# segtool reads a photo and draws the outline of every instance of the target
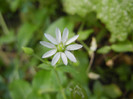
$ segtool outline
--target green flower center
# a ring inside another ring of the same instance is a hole
[[[64,45],[61,43],[57,45],[57,49],[59,52],[63,52],[64,50]]]

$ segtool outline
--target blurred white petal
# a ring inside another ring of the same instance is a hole
[[[83,47],[81,44],[74,44],[67,46],[66,49],[69,50],[75,50],[79,49]]]
[[[74,55],[70,52],[69,51],[65,51],[65,53],[69,60],[73,61],[71,62],[76,62],[76,59]]]
[[[95,38],[93,36],[91,43],[90,51],[91,49],[93,52],[96,51],[97,47],[97,43]]]
[[[62,42],[65,43],[68,37],[69,31],[66,27],[63,32],[62,38]]]
[[[56,48],[56,46],[50,43],[44,41],[40,41],[40,44],[48,48]]]
[[[55,54],[52,60],[51,64],[54,66],[58,61],[60,57],[60,52],[59,52]]]
[[[52,43],[54,44],[58,44],[55,38],[53,37],[49,34],[44,33],[45,37]]]
[[[88,75],[88,76],[90,79],[94,79],[95,80],[100,78],[100,75],[96,73],[92,72],[91,71]]]
[[[58,42],[59,44],[61,41],[61,33],[59,29],[60,28],[56,28],[56,39]]]
[[[55,49],[51,50],[45,53],[42,57],[42,58],[46,58],[51,56],[55,54],[57,50],[58,49]]]
[[[66,43],[66,45],[67,45],[75,41],[79,36],[80,35],[77,35],[69,39]]]
[[[63,61],[63,62],[66,66],[68,63],[66,55],[63,53],[61,53],[61,57]]]

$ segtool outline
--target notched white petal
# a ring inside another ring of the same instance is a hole
[[[56,63],[57,63],[60,58],[60,52],[59,52],[55,54],[53,58],[51,63],[53,67]]]
[[[66,45],[67,45],[75,41],[79,36],[80,35],[77,35],[69,39],[66,43]]]
[[[66,42],[68,37],[69,31],[66,27],[63,32],[62,38],[62,42],[65,43]]]
[[[59,44],[61,41],[61,33],[59,29],[60,28],[56,28],[56,39]]]
[[[67,65],[68,63],[66,55],[63,53],[61,53],[61,57],[64,64]]]
[[[48,48],[56,48],[56,46],[48,42],[42,41],[40,41],[40,44]]]
[[[45,53],[42,57],[42,58],[46,58],[51,56],[55,54],[57,50],[58,49],[55,49],[51,50]]]
[[[67,46],[66,49],[69,50],[75,50],[79,49],[83,47],[81,44],[74,44]]]
[[[52,43],[54,44],[58,44],[55,38],[50,35],[51,34],[44,33],[45,37]]]
[[[69,51],[65,51],[65,53],[69,60],[71,60],[73,62],[77,62],[77,61],[74,55]]]

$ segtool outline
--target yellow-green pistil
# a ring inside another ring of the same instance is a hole
[[[62,52],[66,49],[63,47],[66,47],[62,44],[64,43],[61,43],[57,45],[57,50],[58,52]]]

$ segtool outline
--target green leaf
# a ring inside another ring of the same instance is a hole
[[[14,12],[15,12],[20,5],[21,1],[22,0],[15,0],[11,1],[13,0],[8,0],[8,2],[10,5],[11,10]]]
[[[43,69],[48,70],[52,70],[54,68],[52,66],[44,63],[41,64],[37,67]]]
[[[53,92],[57,91],[59,89],[57,83],[56,77],[53,71],[42,70],[38,72],[37,73],[34,78],[32,83],[34,90],[36,90],[38,93],[43,94],[41,93]]]
[[[34,51],[32,48],[26,47],[22,47],[23,50],[26,54],[31,55],[35,52]]]
[[[127,37],[130,32],[132,32],[133,28],[133,10],[133,1],[131,0],[98,0],[64,0],[63,5],[66,12],[72,15],[77,14],[81,16],[86,18],[85,16],[89,15],[90,12],[95,11],[97,15],[97,18],[101,20],[105,25],[107,29],[111,32],[111,36],[110,40],[111,42],[115,42],[116,40],[121,41],[127,40],[126,39]]]
[[[91,33],[92,35],[93,31],[92,29],[88,30],[78,32],[79,35],[78,40],[86,40],[90,35]]]
[[[122,93],[118,86],[114,84],[110,84],[112,85],[108,85],[104,86],[104,94],[111,98],[115,99],[122,95]]]
[[[131,0],[105,0],[107,1],[101,0],[89,0],[93,2],[93,7],[95,7],[94,10],[95,11],[97,12],[97,17],[105,24],[106,24],[107,29],[111,32],[111,36],[110,41],[113,42],[117,40],[122,41],[126,40],[126,39],[128,35],[133,29],[133,13],[130,12],[133,12],[133,1]]]
[[[51,24],[47,30],[46,29],[46,33],[48,33],[54,36],[55,36],[55,31],[57,27],[61,30],[62,34],[64,29],[64,28],[68,28],[69,30],[69,36],[70,36],[72,31],[74,27],[74,19],[72,22],[72,19],[68,17],[62,17],[60,18]]]
[[[27,82],[23,80],[16,80],[12,82],[9,86],[10,92],[12,99],[26,99],[26,98],[30,93],[32,91],[31,87],[28,82]]]
[[[86,70],[88,65],[89,65],[88,54],[87,56],[86,52],[80,51],[75,51],[75,53],[74,54],[77,60],[77,61],[76,65],[75,63],[72,64],[74,65],[70,67],[74,69],[74,71],[70,73],[72,74],[72,75],[75,81],[76,81],[82,85],[86,85],[88,80],[88,78],[86,74]]]
[[[95,95],[100,96],[102,95],[104,90],[103,89],[103,85],[98,81],[97,80],[94,84],[93,93],[94,91]]]
[[[15,36],[13,31],[8,31],[10,32],[6,35],[1,36],[0,39],[0,45],[6,43],[7,44],[11,43],[15,41]]]
[[[74,73],[76,72],[74,68],[68,65],[67,66],[63,65],[64,66],[60,66],[56,67],[56,71],[57,70],[65,72]]]
[[[31,39],[34,35],[32,34],[35,32],[36,28],[36,26],[32,24],[28,23],[26,23],[22,25],[19,29],[17,37],[17,44],[19,49],[23,47],[23,46],[27,46],[27,45]]]
[[[38,93],[35,91],[32,92],[28,95],[26,99],[51,99],[49,95],[47,94],[42,94]]]
[[[86,0],[64,0],[63,5],[66,12],[72,15],[77,14],[83,17],[87,15],[88,12],[92,11],[91,4],[92,3],[88,0],[84,1]]]
[[[133,52],[133,44],[130,42],[121,42],[123,43],[114,44],[111,46],[112,50],[114,50],[116,52]]]
[[[97,50],[97,52],[103,54],[107,54],[111,49],[111,47],[109,46],[105,46]]]
[[[70,86],[69,90],[71,91],[71,98],[74,99],[88,99],[87,93],[85,89],[80,85],[78,83],[74,83],[74,85]]]

